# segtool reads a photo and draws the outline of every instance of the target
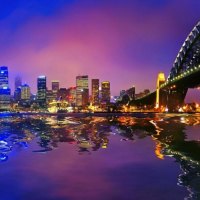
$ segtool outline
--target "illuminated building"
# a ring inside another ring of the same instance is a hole
[[[21,87],[19,87],[15,89],[14,94],[14,100],[17,102],[21,100]]]
[[[51,102],[56,99],[54,94],[52,90],[46,90],[46,99],[47,103]],[[57,95],[57,94],[56,93],[56,95]]]
[[[46,77],[44,76],[39,76],[37,80],[37,100],[40,106],[45,106],[46,104]]]
[[[0,86],[1,88],[6,87],[8,87],[8,67],[4,66],[0,67]]]
[[[58,91],[59,89],[59,81],[55,80],[53,80],[52,83],[52,91]]]
[[[29,101],[31,96],[30,88],[29,85],[25,84],[21,86],[21,100],[25,100]]]
[[[57,97],[59,100],[66,100],[67,98],[68,92],[66,88],[61,88],[58,90]]]
[[[110,82],[109,81],[105,81],[101,83],[101,101],[102,103],[106,103],[106,104],[110,103]]]
[[[83,75],[85,76],[77,76],[76,79],[76,106],[79,107],[86,107],[84,106],[88,105],[89,96],[88,81],[88,75]]]
[[[1,67],[0,68],[0,110],[9,110],[10,108],[10,95],[11,91],[10,91],[8,83],[8,67],[4,66],[3,66]]]
[[[22,84],[22,80],[20,76],[16,76],[18,77],[15,77],[15,91],[19,86],[20,88]]]
[[[99,79],[92,79],[92,105],[98,105],[99,103]]]
[[[76,87],[71,87],[69,88],[68,89],[67,100],[70,106],[75,106],[76,102]]]
[[[0,88],[0,110],[10,110],[10,89],[7,87],[2,87],[4,88]]]
[[[52,83],[52,91],[54,100],[56,100],[58,95],[59,85],[59,81],[55,80],[53,80]]]

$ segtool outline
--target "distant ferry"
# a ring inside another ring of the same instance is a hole
[[[57,101],[53,100],[55,101],[49,103],[48,106],[48,111],[51,113],[63,113],[68,112],[68,102],[66,101],[61,100]]]

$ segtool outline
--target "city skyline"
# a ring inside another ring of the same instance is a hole
[[[95,1],[87,0],[83,2],[76,0],[65,1],[61,0],[49,2],[45,0],[41,2],[36,0],[27,2],[19,1],[3,3],[1,6],[0,19],[0,24],[2,28],[0,35],[0,42],[1,46],[0,53],[1,66],[5,65],[9,67],[10,75],[10,86],[13,92],[14,84],[14,77],[18,75],[22,77],[23,83],[28,83],[36,94],[37,76],[42,75],[47,76],[48,85],[50,89],[50,82],[55,79],[60,81],[62,87],[66,87],[75,86],[75,77],[81,74],[87,74],[90,79],[98,78],[103,81],[108,80],[112,83],[111,92],[112,95],[119,95],[120,90],[127,89],[135,84],[137,93],[147,88],[155,91],[157,74],[162,70],[167,77],[176,56],[182,44],[194,25],[199,21],[200,17],[198,10],[200,2],[194,1],[181,1],[181,9],[178,1],[161,1],[154,0],[146,2],[123,0],[115,1]],[[196,90],[194,94],[199,94]]]

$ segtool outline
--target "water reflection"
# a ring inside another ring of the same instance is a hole
[[[120,141],[124,142],[128,141],[133,142],[150,136],[155,143],[155,156],[162,160],[167,156],[173,157],[180,165],[182,172],[178,178],[178,184],[187,188],[190,194],[189,199],[200,199],[200,144],[199,140],[188,140],[188,127],[197,127],[200,131],[200,115],[176,115],[150,114],[152,115],[116,116],[87,116],[83,118],[79,117],[68,117],[63,115],[59,116],[47,116],[35,115],[29,116],[25,115],[10,117],[0,116],[0,161],[7,161],[10,153],[19,149],[24,149],[29,147],[32,140],[37,141],[37,148],[32,151],[35,153],[46,153],[59,147],[59,143],[65,142],[76,146],[78,154],[89,154],[100,149],[109,148],[109,140],[112,135],[118,135],[121,137]]]

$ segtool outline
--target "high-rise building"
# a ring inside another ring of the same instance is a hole
[[[129,97],[132,101],[133,100],[135,99],[135,86],[133,86],[127,90],[126,93]]]
[[[0,67],[0,110],[9,110],[10,108],[10,96],[11,92],[8,84],[8,67],[4,66]]]
[[[67,98],[68,92],[66,88],[61,88],[58,90],[57,97],[59,100],[66,100]]]
[[[105,81],[101,83],[101,101],[102,103],[106,103],[106,104],[110,103],[110,82],[109,81]]]
[[[55,95],[54,95],[52,90],[46,90],[46,99],[47,103],[49,103],[56,99]]]
[[[45,106],[46,104],[46,89],[47,91],[46,84],[46,76],[39,76],[37,80],[37,100],[40,105],[41,106]]]
[[[88,75],[83,75],[85,76],[77,76],[76,79],[76,106],[79,107],[86,107],[84,106],[88,105],[89,97],[88,80]]]
[[[92,104],[94,105],[98,105],[99,103],[99,79],[92,79]]]
[[[71,87],[67,89],[68,93],[67,91],[67,100],[70,106],[75,106],[76,102],[76,87]]]
[[[14,100],[15,102],[19,102],[21,99],[21,87],[19,87],[15,89],[14,94]]]
[[[16,76],[15,79],[15,90],[22,85],[22,80],[20,76]]]
[[[31,95],[30,89],[29,85],[25,84],[21,86],[21,100],[24,101],[30,101]]]
[[[54,100],[57,98],[59,89],[59,81],[55,80],[53,80],[52,83],[52,91]]]
[[[4,66],[0,67],[0,86],[1,88],[6,87],[8,87],[8,67]]]
[[[53,80],[52,83],[52,90],[54,90],[58,91],[59,89],[59,81],[55,80]]]

